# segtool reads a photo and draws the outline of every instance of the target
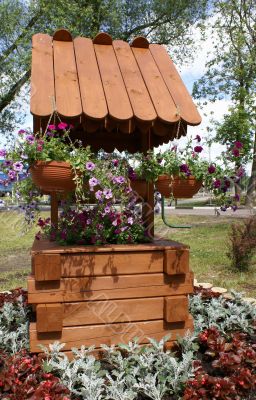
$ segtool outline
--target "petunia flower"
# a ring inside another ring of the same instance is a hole
[[[68,126],[68,124],[63,122],[62,122],[58,124],[58,129],[65,130]]]
[[[180,167],[180,172],[182,172],[188,175],[192,174],[191,173],[188,165],[186,164],[181,164]]]
[[[1,157],[5,157],[7,153],[5,149],[0,149],[0,155]]]
[[[134,221],[132,217],[129,217],[127,220],[127,221],[129,225],[133,225]]]
[[[26,141],[32,144],[33,142],[34,144],[34,136],[32,135],[27,135],[26,137]]]
[[[203,147],[199,145],[200,146],[196,146],[195,145],[194,150],[196,153],[201,153],[203,151]]]
[[[221,184],[221,180],[220,179],[216,179],[213,183],[213,187],[216,189],[220,188]]]
[[[235,141],[234,146],[238,149],[244,148],[242,147],[244,146],[242,142],[238,141]]]
[[[239,157],[240,155],[240,153],[238,149],[236,148],[235,147],[232,151],[232,153],[235,157]]]
[[[26,130],[22,129],[21,128],[18,132],[19,135],[24,135],[22,134],[26,133]]]
[[[114,182],[112,183],[121,184],[125,183],[126,180],[125,179],[123,176],[115,176],[112,181]]]
[[[86,163],[86,169],[90,171],[93,171],[95,168],[95,164],[94,163],[89,161],[89,162]]]
[[[201,142],[201,138],[200,135],[197,134],[195,138],[194,139],[195,141],[196,139],[198,143]]]
[[[209,174],[213,174],[216,170],[216,168],[212,163],[208,168],[208,170]]]
[[[98,190],[95,194],[96,199],[101,200],[102,198],[103,192],[100,190]]]
[[[24,167],[22,163],[20,162],[15,162],[13,165],[13,170],[19,172],[21,172],[22,171]]]
[[[118,166],[119,162],[119,160],[115,159],[113,161],[112,159],[113,166],[116,167]]]
[[[93,177],[89,179],[89,183],[90,187],[93,187],[99,184],[98,178],[97,180],[95,177]]]
[[[48,127],[49,130],[56,130],[56,125],[54,124],[50,124]]]
[[[11,181],[15,179],[16,178],[16,174],[15,171],[11,170],[8,172],[8,176]]]
[[[113,196],[111,189],[105,189],[104,188],[103,193],[106,199],[111,199]]]

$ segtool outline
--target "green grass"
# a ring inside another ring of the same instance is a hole
[[[216,286],[220,286],[239,291],[245,292],[247,296],[256,297],[256,265],[252,266],[248,272],[241,273],[230,268],[230,261],[226,255],[228,248],[228,234],[231,223],[236,220],[235,218],[206,216],[185,216],[173,216],[170,218],[173,224],[192,224],[192,229],[169,229],[162,222],[160,217],[156,217],[156,234],[174,240],[180,241],[189,245],[191,249],[190,264],[198,281],[203,282],[211,282]],[[20,226],[22,222],[22,215],[15,212],[0,212],[0,219],[0,290],[6,290],[21,286],[26,288],[26,277],[30,270],[30,250],[37,228],[23,235]]]
[[[190,257],[190,266],[193,271],[198,282],[209,282],[214,284],[214,286],[220,286],[229,289],[234,289],[238,291],[245,292],[248,297],[256,297],[256,265],[250,267],[249,272],[241,272],[231,269],[230,262],[226,254],[228,250],[228,236],[231,223],[237,220],[234,218],[221,217],[189,216],[172,216],[171,222],[175,224],[192,224],[192,229],[165,229],[163,223],[159,217],[156,222],[156,234],[164,228],[164,236],[170,239],[182,242],[189,245],[191,250]]]

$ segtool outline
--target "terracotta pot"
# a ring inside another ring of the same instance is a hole
[[[138,201],[141,197],[141,200],[146,198],[147,196],[147,181],[144,179],[137,179],[133,181],[130,181],[130,185],[134,193],[138,195]]]
[[[202,181],[195,180],[195,177],[191,176],[184,178],[178,176],[160,175],[156,184],[157,190],[165,197],[169,197],[171,196],[176,199],[183,198],[190,198],[194,196],[198,192],[202,185]]]
[[[69,192],[75,190],[74,176],[70,164],[66,162],[51,161],[49,162],[42,161],[38,161],[29,168],[32,178],[32,179],[36,186],[40,188],[44,192],[48,194],[52,192]]]

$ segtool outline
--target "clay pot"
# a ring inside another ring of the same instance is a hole
[[[66,162],[58,161],[48,161],[50,162],[42,161],[38,161],[32,165],[29,170],[31,174],[32,179],[36,186],[40,188],[42,192],[48,194],[52,192],[70,192],[75,190],[75,183],[73,179],[74,175],[70,164]]]
[[[130,185],[134,193],[138,198],[138,200],[141,199],[141,201],[147,197],[147,187],[148,185],[146,180],[144,179],[137,179],[133,181],[130,181]]]
[[[191,198],[198,192],[202,185],[202,181],[195,180],[195,177],[191,176],[184,178],[178,176],[160,175],[156,183],[156,188],[163,196],[167,198],[171,196],[176,199],[183,198]]]

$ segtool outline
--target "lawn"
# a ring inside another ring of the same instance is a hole
[[[239,291],[245,292],[247,297],[256,297],[256,265],[252,266],[248,272],[242,273],[235,271],[230,268],[230,262],[226,255],[228,247],[228,234],[231,223],[236,220],[235,218],[207,216],[172,216],[171,221],[175,224],[192,224],[192,229],[169,229],[162,223],[160,217],[156,217],[156,233],[173,240],[181,241],[191,246],[191,267],[198,281],[203,282],[211,282],[216,286],[220,286]],[[22,223],[22,215],[16,212],[0,212],[0,251],[1,255],[0,264],[0,290],[6,290],[20,286],[26,287],[26,277],[30,270],[30,248],[33,242],[34,235],[36,228],[26,234],[22,233],[21,225]]]

